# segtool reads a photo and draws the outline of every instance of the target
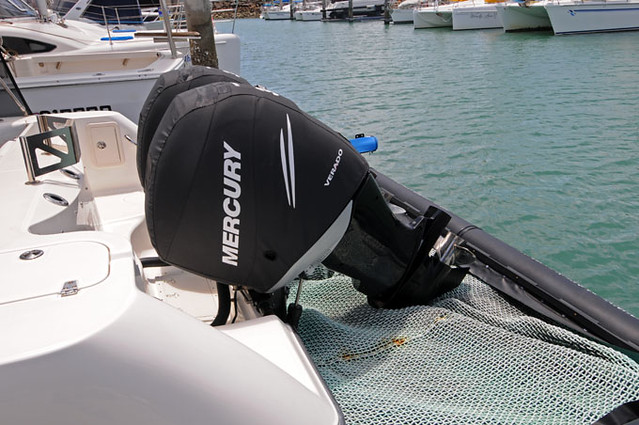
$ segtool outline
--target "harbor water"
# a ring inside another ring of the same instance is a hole
[[[384,25],[382,21],[322,23],[248,19],[235,21],[235,31],[242,40],[242,76],[296,102],[301,108],[349,138],[360,132],[379,137],[379,151],[366,156],[370,165],[639,317],[639,49],[639,33],[617,33],[554,37],[551,32],[504,33],[502,29],[454,32],[449,29],[416,30],[410,25]]]

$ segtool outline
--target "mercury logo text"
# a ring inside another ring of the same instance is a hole
[[[224,215],[222,226],[222,262],[234,266],[238,266],[239,256],[240,232],[240,217],[241,208],[239,199],[241,195],[241,177],[240,173],[241,167],[241,154],[224,141],[224,163],[223,168],[224,198],[222,204]]]

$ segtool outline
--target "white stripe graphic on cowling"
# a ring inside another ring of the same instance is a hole
[[[286,115],[287,125],[287,145],[288,149],[285,148],[284,133],[284,129],[281,129],[280,136],[280,152],[283,175],[287,197],[288,204],[294,208],[295,208],[295,175],[293,149],[293,138],[290,120],[288,114]]]
[[[290,120],[288,114],[286,116],[287,120],[288,142],[289,164],[289,169],[291,185],[292,207],[295,208],[296,200],[295,181],[296,183],[295,176],[295,172],[293,152],[293,139],[291,125]]]

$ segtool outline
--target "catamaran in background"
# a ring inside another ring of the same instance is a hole
[[[502,28],[502,23],[497,13],[496,4],[501,0],[471,0],[470,5],[463,2],[454,7],[452,11],[452,30],[459,30],[486,29],[497,28]]]
[[[576,1],[568,0],[554,0],[545,4],[546,10],[554,32],[557,35],[587,33],[624,31],[639,30],[639,1],[633,0]]]
[[[392,3],[390,11],[391,16],[393,23],[397,24],[412,23],[413,21],[413,9],[418,7],[424,3],[420,0],[404,0],[404,1]]]

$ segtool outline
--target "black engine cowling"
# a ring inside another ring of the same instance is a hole
[[[216,82],[234,82],[240,84],[250,85],[247,81],[240,77],[228,72],[204,66],[194,66],[163,74],[156,81],[143,106],[140,113],[137,140],[137,167],[141,183],[144,184],[144,178],[149,145],[161,120],[169,105],[177,95],[193,88]]]
[[[260,292],[271,292],[286,285],[311,265],[321,262],[356,279],[358,289],[367,294],[373,305],[391,307],[421,303],[458,283],[459,279],[438,281],[436,274],[441,275],[441,262],[428,254],[450,218],[441,210],[430,211],[408,223],[397,218],[390,210],[366,161],[343,136],[301,111],[293,102],[274,93],[236,81],[226,81],[172,91],[173,98],[156,128],[140,129],[147,134],[153,134],[140,172],[145,187],[147,224],[152,243],[163,261],[226,284],[241,284]],[[166,100],[157,89],[151,95]],[[152,98],[145,107],[154,109]]]

